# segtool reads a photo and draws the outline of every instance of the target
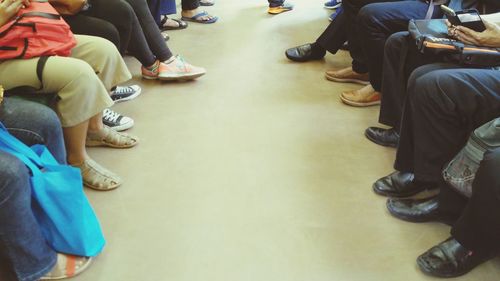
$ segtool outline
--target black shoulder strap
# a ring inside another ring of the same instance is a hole
[[[39,80],[41,84],[40,88],[37,89],[33,87],[27,86],[21,86],[10,89],[4,92],[6,96],[18,94],[19,95],[33,94],[37,91],[43,89],[43,71],[47,61],[49,57],[47,56],[43,56],[38,59],[36,70],[36,73]]]

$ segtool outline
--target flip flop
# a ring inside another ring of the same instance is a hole
[[[166,16],[161,20],[160,25],[161,25],[160,28],[162,31],[169,30],[177,30],[184,29],[188,27],[188,24],[184,21],[176,19],[171,19]],[[169,19],[178,23],[178,27],[168,26],[164,26],[168,19]]]
[[[198,22],[196,23],[208,24],[215,23],[218,19],[219,18],[215,16],[214,15],[212,19],[208,20],[202,20],[201,18],[205,16],[211,16],[205,11],[204,11],[197,14],[192,17],[184,17],[184,15],[181,19],[185,21]]]

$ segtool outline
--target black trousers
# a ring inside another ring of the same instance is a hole
[[[127,51],[141,62],[142,65],[147,66],[152,65],[156,59],[163,61],[169,59],[172,55],[161,34],[152,16],[148,6],[145,0],[93,0],[91,9],[85,12],[66,18],[67,21],[74,33],[79,34],[99,36],[99,34],[112,34],[114,29],[110,28],[110,24],[115,28],[119,35],[119,49],[123,54]],[[101,26],[104,20],[109,23]],[[103,37],[109,39],[108,37],[102,36]]]
[[[199,0],[182,0],[181,2],[182,10],[193,10],[199,7]]]
[[[500,252],[500,175],[497,170],[500,166],[500,148],[486,153],[484,159],[481,163],[473,185],[473,192],[471,198],[467,199],[449,187],[445,186],[442,187],[438,198],[440,211],[444,212],[457,217],[457,220],[453,226],[451,232],[452,236],[462,244],[466,248],[470,250],[485,254],[496,253]]]
[[[365,56],[361,44],[363,44],[359,37],[358,23],[357,18],[359,12],[364,6],[372,3],[398,1],[399,0],[344,0],[342,3],[343,11],[339,14],[335,20],[331,22],[327,28],[321,35],[316,42],[326,50],[333,54],[337,52],[343,44],[344,42],[349,41],[349,50],[350,54],[353,59],[352,64],[353,70],[358,73],[367,73],[368,69]]]
[[[452,64],[436,63],[422,66],[413,71],[408,81],[407,94],[401,125],[399,146],[396,154],[395,169],[404,172],[413,172],[416,179],[425,181],[438,182],[442,179],[441,172],[444,164],[452,159],[465,144],[470,134],[474,129],[500,115],[500,71],[489,69],[464,69]]]
[[[385,45],[383,63],[383,69],[381,93],[382,95],[379,117],[379,122],[392,127],[399,131],[404,102],[406,97],[406,88],[408,79],[411,73],[418,67],[424,65],[441,61],[442,57],[432,56],[428,54],[424,55],[418,50],[414,41],[410,36],[408,32],[398,32],[389,37]]]

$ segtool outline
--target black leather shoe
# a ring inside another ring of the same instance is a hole
[[[447,215],[439,211],[439,201],[437,196],[429,198],[423,199],[395,199],[389,198],[387,201],[387,207],[391,215],[395,217],[406,221],[413,222],[425,222],[436,221],[445,223],[449,225],[453,224],[457,219],[449,215]]]
[[[365,135],[368,139],[377,144],[384,146],[393,147],[397,147],[399,140],[399,135],[395,129],[394,128],[386,129],[375,127],[370,127],[365,130]]]
[[[414,173],[403,173],[397,171],[376,181],[373,185],[374,192],[380,195],[391,197],[408,197],[416,194],[422,191],[430,189],[434,189],[438,187],[437,184],[431,183],[421,183],[414,180]]]
[[[432,248],[417,258],[417,263],[422,271],[427,274],[438,277],[451,278],[460,276],[466,274],[480,264],[494,257],[494,255],[483,255],[467,250],[457,241],[453,238],[450,238],[445,241]]]
[[[325,50],[319,51],[313,51],[313,47],[311,43],[307,44],[288,49],[286,53],[287,58],[293,61],[300,62],[304,62],[314,60],[319,60],[323,58],[325,56],[326,52]]]

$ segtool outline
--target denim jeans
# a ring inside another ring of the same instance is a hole
[[[284,1],[285,0],[268,0],[269,4],[269,7],[278,7],[282,5],[283,5]]]
[[[39,279],[52,269],[56,261],[57,255],[46,243],[31,210],[31,195],[28,171],[24,164],[12,155],[0,151],[0,281],[34,281]],[[17,98],[6,98],[0,106],[0,121],[8,128],[11,133],[28,145],[40,143],[46,145],[59,162],[64,163],[66,156],[60,123],[57,116],[51,109],[39,104],[22,100]]]

